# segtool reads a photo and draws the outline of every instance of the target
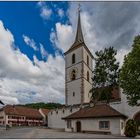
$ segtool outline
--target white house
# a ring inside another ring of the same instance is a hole
[[[124,127],[125,123],[128,118],[133,118],[140,121],[140,112],[139,114],[140,109],[137,107],[130,107],[127,103],[126,96],[122,92],[122,90],[118,89],[112,91],[112,100],[109,105],[103,104],[98,104],[94,107],[90,102],[89,104],[90,98],[89,91],[92,87],[91,80],[93,67],[92,62],[93,56],[87,46],[86,46],[82,32],[80,14],[80,10],[78,13],[78,20],[76,37],[74,42],[70,48],[65,54],[65,103],[66,103],[64,107],[53,110],[50,111],[48,115],[48,127],[53,128],[58,128],[65,129],[65,131],[76,132],[85,132],[102,133],[106,133],[124,135]]]
[[[42,116],[37,109],[29,108],[23,106],[13,105],[8,105],[4,106],[4,107],[0,109],[0,125],[3,126],[9,125],[10,126],[39,126],[43,124],[43,118]]]

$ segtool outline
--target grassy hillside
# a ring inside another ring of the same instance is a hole
[[[41,102],[39,103],[33,103],[22,105],[23,106],[29,107],[37,109],[41,108],[54,109],[58,107],[64,106],[62,104],[58,103],[45,103]]]

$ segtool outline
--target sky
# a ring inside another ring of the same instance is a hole
[[[56,2],[52,1],[46,2],[40,1],[42,2],[0,2],[0,99],[6,104],[23,104],[37,102],[53,102],[64,103],[65,99],[65,62],[63,53],[69,49],[74,41],[77,23],[78,2],[64,2],[66,1]],[[93,54],[99,50],[112,46],[119,52],[116,57],[120,64],[120,68],[123,63],[124,54],[125,55],[130,52],[134,37],[140,33],[140,2],[80,2],[81,6],[81,22],[85,43]]]

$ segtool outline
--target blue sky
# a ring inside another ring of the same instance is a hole
[[[10,29],[10,30],[14,35],[15,41],[15,45],[20,49],[22,53],[26,54],[32,61],[33,59],[33,54],[35,54],[40,61],[42,59],[40,53],[35,51],[31,48],[28,47],[24,41],[22,35],[24,34],[34,39],[37,45],[38,48],[40,42],[44,47],[47,52],[53,54],[54,56],[54,50],[50,41],[49,38],[51,30],[55,28],[55,23],[59,21],[61,21],[61,23],[65,23],[69,21],[68,20],[67,16],[63,15],[65,16],[62,18],[58,15],[57,10],[62,8],[65,14],[68,6],[68,3],[66,2],[47,2],[47,4],[46,4],[49,9],[52,9],[53,13],[51,15],[49,20],[42,19],[40,16],[40,7],[37,3],[39,2],[0,2],[0,18],[3,22],[6,28]]]
[[[77,18],[78,2],[67,2],[61,1],[63,2],[0,2],[0,99],[6,104],[22,104],[36,102],[54,102],[65,103],[65,62],[63,53],[68,50],[74,41],[77,23]],[[120,64],[120,68],[122,64],[124,56],[130,51],[133,40],[136,35],[140,34],[140,23],[139,25],[140,17],[140,2],[80,2],[81,6],[81,23],[85,42],[93,55],[98,50],[103,49],[106,47],[113,46],[118,52],[116,57]]]

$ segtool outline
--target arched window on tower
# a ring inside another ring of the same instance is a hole
[[[75,80],[76,78],[76,71],[77,70],[73,69],[71,75],[71,80]]]
[[[72,64],[76,63],[75,62],[75,54],[73,54],[72,57]]]
[[[87,81],[89,81],[89,71],[87,71]]]
[[[89,65],[89,56],[87,54],[87,65]]]

